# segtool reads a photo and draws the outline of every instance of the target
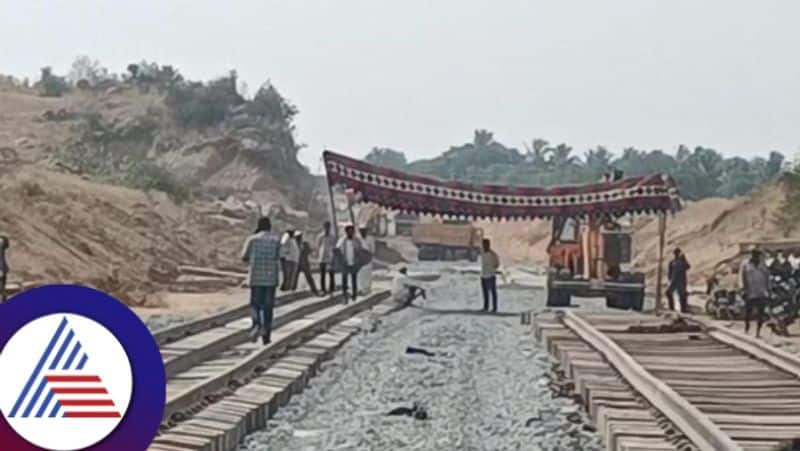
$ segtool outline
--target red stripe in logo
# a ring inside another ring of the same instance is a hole
[[[47,375],[46,377],[47,381],[52,383],[55,382],[101,382],[100,376],[77,376],[55,375]]]
[[[67,411],[65,416],[69,418],[119,418],[120,414],[117,412],[75,412]]]

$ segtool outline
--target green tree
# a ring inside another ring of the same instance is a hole
[[[566,144],[552,146],[547,140],[538,138],[523,144],[524,153],[496,141],[489,130],[476,130],[470,142],[452,147],[439,156],[431,159],[406,162],[407,171],[430,175],[443,179],[454,179],[480,183],[493,183],[536,186],[596,182],[602,174],[613,168],[622,170],[626,176],[645,175],[664,173],[674,177],[684,198],[695,200],[711,196],[733,196],[745,194],[779,174],[785,164],[783,156],[776,152],[767,158],[759,157],[748,160],[737,158],[725,158],[713,149],[698,146],[693,149],[681,144],[674,155],[658,150],[647,151],[631,147],[625,148],[617,158],[602,145],[586,150],[581,158],[574,154],[573,148]]]
[[[41,69],[41,75],[40,80],[37,84],[37,87],[41,96],[46,97],[59,97],[68,92],[69,90],[69,86],[64,77],[53,75],[52,68],[48,66]]]
[[[775,151],[771,151],[768,158],[765,169],[765,178],[770,179],[780,174],[784,166],[785,158],[781,153]]]
[[[594,149],[590,149],[585,152],[584,155],[585,166],[589,177],[593,180],[599,179],[605,173],[609,172],[612,167],[613,154],[604,147],[602,146],[598,146]]]
[[[407,164],[406,155],[402,152],[387,148],[372,147],[374,148],[369,152],[365,158],[365,161],[380,166],[402,170],[406,168]]]
[[[525,160],[539,170],[544,170],[550,167],[550,163],[549,158],[552,151],[547,140],[537,138],[532,140],[531,144],[523,143],[526,150]]]
[[[553,148],[550,153],[550,163],[555,169],[562,170],[578,165],[580,161],[578,157],[572,155],[573,148],[567,145],[562,143]]]

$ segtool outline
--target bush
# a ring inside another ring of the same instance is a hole
[[[205,84],[199,82],[175,84],[169,88],[166,100],[167,105],[173,109],[176,120],[183,125],[187,127],[201,128],[216,125],[224,120],[229,109],[233,106],[243,103],[244,99],[236,92],[235,86],[232,82],[230,77],[224,77]]]
[[[190,191],[187,187],[180,183],[176,177],[167,170],[150,161],[143,161],[134,164],[129,170],[124,179],[124,183],[130,187],[147,191],[154,190],[163,192],[170,196],[177,203],[181,203],[189,199],[190,195]]]
[[[59,97],[68,92],[69,90],[69,86],[64,77],[54,76],[50,67],[45,67],[41,69],[41,78],[38,84],[40,95],[46,97]]]
[[[265,119],[269,122],[291,124],[294,117],[298,112],[297,108],[284,98],[280,94],[274,86],[268,82],[260,88],[252,100],[248,105],[248,113]]]

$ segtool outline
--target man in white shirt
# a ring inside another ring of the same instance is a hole
[[[397,302],[403,303],[410,306],[413,300],[420,296],[424,299],[426,299],[426,294],[425,290],[418,286],[411,283],[410,279],[407,275],[407,268],[402,266],[393,281],[393,287],[392,291],[393,299]]]
[[[320,280],[320,285],[323,296],[328,292],[333,293],[335,290],[335,283],[334,272],[332,267],[333,259],[333,251],[336,245],[335,238],[331,231],[331,223],[327,220],[323,225],[323,232],[317,238],[317,246],[319,254]],[[326,275],[329,276],[330,282],[329,289],[326,283]]]
[[[793,270],[796,271],[800,266],[800,257],[798,257],[798,253],[797,251],[793,251],[789,254],[788,260]]]
[[[341,238],[336,248],[341,252],[343,258],[342,273],[342,286],[346,304],[347,302],[348,282],[352,282],[352,290],[351,294],[352,300],[356,300],[358,291],[357,278],[357,274],[358,270],[356,257],[358,252],[362,249],[362,244],[360,239],[355,236],[355,230],[354,225],[350,224],[345,227],[345,236]]]
[[[373,267],[371,259],[370,261],[359,269],[357,278],[358,278],[359,293],[365,295],[369,294],[371,290],[372,272]],[[375,241],[373,237],[368,235],[368,230],[366,226],[362,226],[360,229],[361,240],[365,250],[367,250],[370,254],[374,255],[375,247]]]
[[[283,271],[283,279],[281,287],[281,291],[295,290],[295,273],[297,269],[299,258],[299,247],[294,237],[294,229],[288,229],[281,242],[280,253],[281,260]]]

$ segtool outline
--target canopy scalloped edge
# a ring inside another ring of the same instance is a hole
[[[627,178],[619,181],[588,184],[550,187],[532,187],[471,184],[416,175],[374,165],[326,150],[323,155],[329,184],[343,186],[358,194],[358,201],[374,203],[384,207],[409,213],[464,217],[475,219],[528,219],[604,215],[674,213],[681,208],[681,200],[676,184],[671,177],[662,174]]]

